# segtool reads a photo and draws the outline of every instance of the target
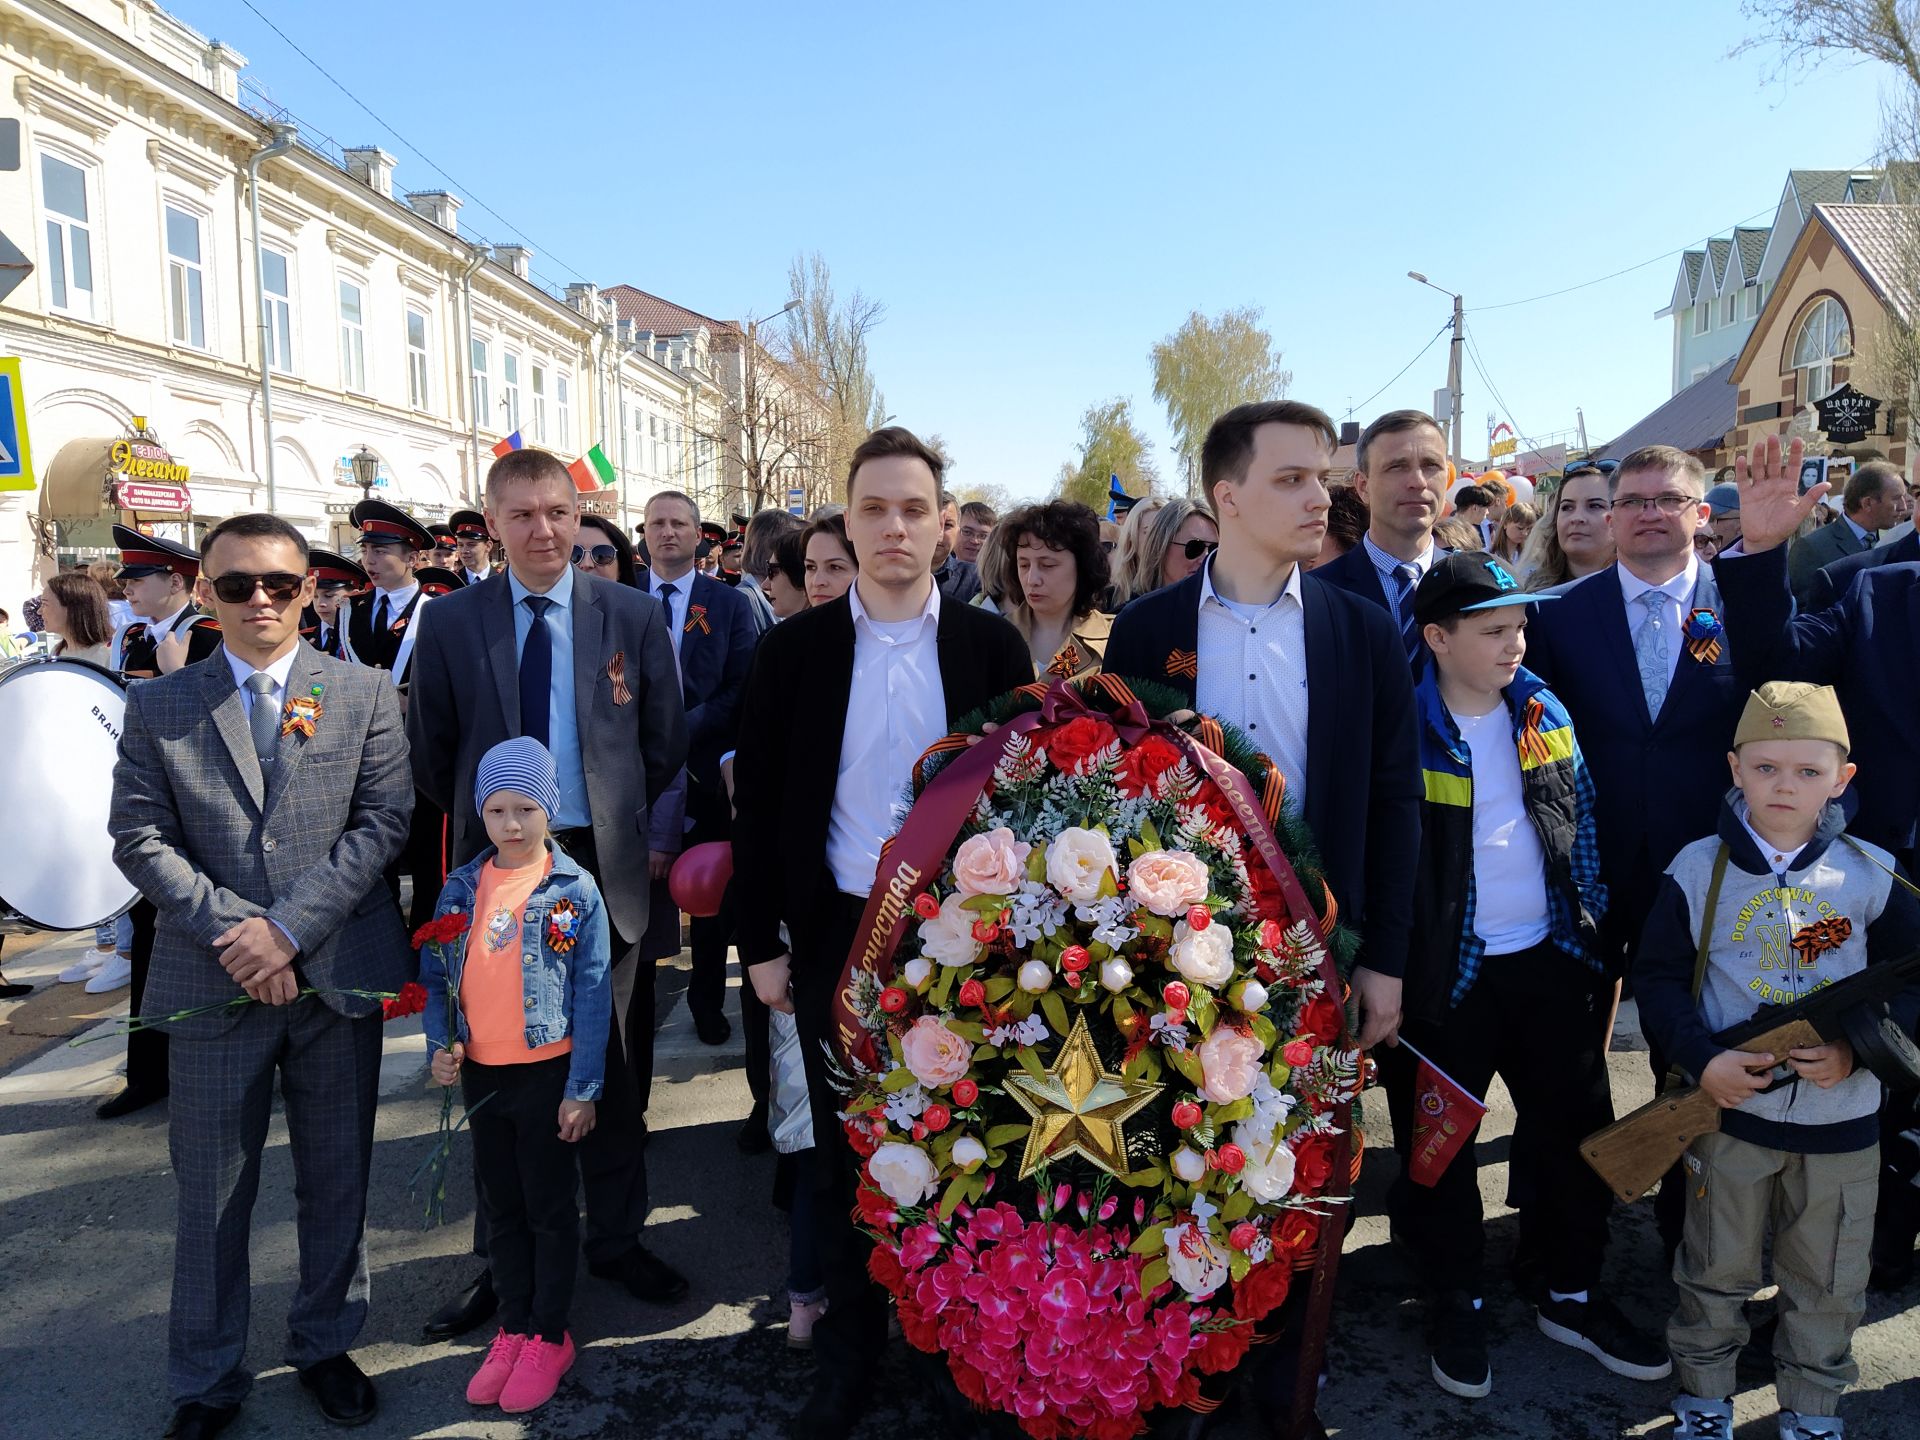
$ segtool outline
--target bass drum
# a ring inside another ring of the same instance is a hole
[[[114,768],[125,715],[126,687],[113,672],[83,661],[56,658],[21,662],[0,672],[0,904],[10,916],[36,929],[59,931],[85,930],[117,918],[139,898],[137,890],[114,865],[109,827]]]

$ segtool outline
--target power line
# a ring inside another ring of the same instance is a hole
[[[337,89],[409,151],[479,208],[492,216],[514,234],[582,280],[591,278],[549,249],[541,245],[486,203],[469,187],[463,185],[395,127],[375,112],[294,40],[250,0],[241,0],[247,9]]]
[[[1356,405],[1350,405],[1344,418],[1349,419],[1359,410],[1366,406],[1392,386],[1410,370],[1431,348],[1435,341],[1452,326],[1449,318],[1415,356],[1410,360],[1388,381],[1377,390]]]
[[[1466,351],[1475,371],[1498,407],[1499,412],[1514,431],[1518,440],[1526,444],[1529,450],[1537,451],[1542,448],[1541,443],[1523,431],[1513,416],[1512,410],[1488,374],[1471,332],[1463,330]]]

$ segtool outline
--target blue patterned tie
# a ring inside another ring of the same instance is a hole
[[[1420,642],[1417,628],[1414,623],[1412,598],[1419,578],[1418,568],[1411,564],[1402,564],[1395,567],[1393,573],[1395,585],[1394,607],[1399,620],[1401,638],[1409,660],[1417,653]]]
[[[543,746],[549,742],[550,722],[550,694],[552,671],[552,639],[545,615],[555,602],[544,597],[528,595],[524,602],[534,617],[521,653],[518,676],[522,735],[538,740]]]
[[[1644,696],[1650,719],[1658,719],[1670,682],[1671,639],[1667,632],[1665,618],[1668,596],[1657,590],[1649,590],[1637,598],[1647,613],[1634,637],[1634,647]]]

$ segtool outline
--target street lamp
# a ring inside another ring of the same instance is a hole
[[[1409,279],[1450,297],[1453,301],[1452,328],[1448,372],[1448,388],[1450,400],[1450,412],[1448,431],[1450,456],[1457,469],[1461,463],[1461,439],[1463,431],[1461,368],[1464,339],[1462,296],[1435,284],[1423,273],[1409,269],[1407,275]]]
[[[362,488],[364,499],[370,498],[370,493],[377,479],[379,466],[378,458],[363,444],[355,455],[351,456],[350,465],[354,482]]]

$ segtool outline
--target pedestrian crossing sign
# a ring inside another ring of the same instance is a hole
[[[16,357],[0,357],[0,491],[31,491],[34,487],[27,424],[26,405],[20,377],[20,360]]]

